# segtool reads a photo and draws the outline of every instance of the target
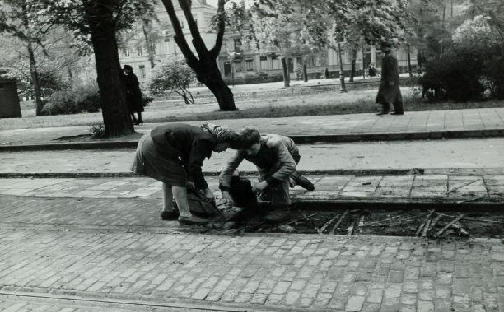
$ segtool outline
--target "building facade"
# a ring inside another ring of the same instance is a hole
[[[240,36],[235,32],[229,31],[224,34],[223,45],[218,60],[218,65],[223,77],[228,81],[232,79],[238,83],[250,81],[258,77],[281,76],[281,55],[276,51],[262,52],[258,51],[248,43],[242,43]],[[169,18],[164,6],[160,4],[156,8],[157,21],[154,21],[152,30],[155,34],[151,51],[155,51],[153,58],[155,63],[171,60],[184,59],[182,54],[173,38],[173,32]],[[140,81],[145,80],[152,70],[146,45],[145,37],[139,24],[121,44],[120,55],[121,64],[127,64],[133,67]],[[299,69],[304,60],[307,66],[307,72],[313,79],[323,76],[327,68],[333,78],[340,69],[339,58],[335,50],[328,49],[308,56],[294,55],[288,59],[288,68],[292,79],[299,75]],[[210,48],[215,44],[216,34],[212,29],[212,19],[216,12],[216,8],[206,3],[206,0],[192,0],[192,11],[205,44]],[[380,53],[376,47],[372,45],[357,51],[356,64],[356,71],[362,75],[363,63],[366,67],[372,64],[379,69],[381,58]],[[396,51],[401,71],[406,72],[408,63],[408,50],[400,46]],[[187,41],[191,47],[192,38],[181,8],[175,8]],[[343,62],[342,66],[345,71],[350,71],[352,62],[350,51],[345,50],[342,56]],[[414,67],[417,63],[417,53],[412,49],[409,54],[411,63]],[[177,1],[173,1],[175,6]]]

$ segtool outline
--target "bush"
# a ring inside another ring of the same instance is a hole
[[[485,57],[484,64],[483,74],[487,83],[487,87],[489,91],[491,97],[501,100],[504,99],[504,53],[502,50],[495,48],[491,54],[491,50],[487,50],[487,56]]]
[[[483,14],[475,17],[471,20],[467,20],[455,30],[452,37],[454,44],[453,52],[459,57],[463,57],[463,62],[459,62],[460,67],[459,71],[475,75],[472,80],[477,79],[484,90],[491,97],[499,99],[504,99],[504,48],[499,31],[488,23],[488,19]],[[479,66],[479,71],[474,69]]]
[[[435,90],[435,97],[438,99],[446,99],[463,102],[482,98],[485,89],[480,79],[483,71],[483,64],[481,54],[468,50],[454,50],[442,55],[441,57],[428,61],[426,65],[426,72],[421,79],[421,83],[424,90],[432,89]]]
[[[92,124],[89,130],[89,131],[91,134],[92,138],[98,139],[105,138],[105,128],[104,124],[98,123],[94,123],[96,124]]]
[[[48,103],[43,108],[40,115],[56,115],[75,114],[85,112],[98,112],[100,109],[100,97],[98,87],[94,84],[90,84],[71,90],[55,91],[48,99]]]
[[[192,95],[188,90],[190,83],[194,81],[195,75],[192,69],[182,61],[170,61],[157,65],[154,69],[152,74],[148,79],[146,83],[147,88],[152,95],[164,95],[167,93],[175,92],[183,97],[186,104],[195,103]]]

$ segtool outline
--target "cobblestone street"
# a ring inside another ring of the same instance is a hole
[[[353,311],[504,311],[504,248],[500,240],[434,241],[396,237],[365,237],[285,235],[249,235],[238,237],[219,235],[196,235],[184,232],[177,223],[158,220],[158,207],[153,207],[153,201],[80,198],[45,198],[2,196],[0,232],[0,253],[1,307],[12,307],[2,311],[23,311],[23,306],[1,298],[7,295],[54,296],[75,296],[80,300],[128,301],[135,300],[145,302],[146,306],[152,303],[202,304],[211,303],[223,308],[242,307],[269,309],[305,308],[310,310]]]

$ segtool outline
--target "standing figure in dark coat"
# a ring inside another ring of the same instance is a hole
[[[394,104],[394,112],[390,115],[404,115],[403,102],[401,93],[399,87],[399,73],[397,59],[391,54],[392,41],[381,42],[381,50],[385,55],[382,62],[380,85],[378,93],[376,97],[376,103],[381,104],[381,110],[377,115],[379,116],[384,115],[389,113],[391,104]]]
[[[142,93],[140,89],[139,84],[138,78],[133,72],[133,68],[128,65],[124,65],[124,79],[126,91],[126,98],[128,106],[129,113],[131,116],[134,124],[137,125],[143,123],[142,118],[142,112],[144,111],[142,97]],[[137,112],[138,118],[135,118],[134,113]]]
[[[132,168],[132,172],[150,177],[162,182],[163,206],[161,216],[162,220],[174,220],[178,218],[180,224],[186,225],[205,224],[208,220],[194,215],[190,212],[186,186],[189,181],[193,182],[196,189],[208,199],[214,199],[213,194],[204,178],[202,171],[203,160],[210,157],[212,152],[224,152],[228,147],[235,148],[240,146],[240,138],[238,134],[224,127],[208,124],[198,127],[180,123],[171,123],[154,128],[150,133],[145,135],[140,139]],[[179,211],[173,207],[172,196],[175,200]]]

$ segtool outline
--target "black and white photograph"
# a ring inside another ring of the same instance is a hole
[[[504,312],[504,0],[0,0],[0,312]]]

